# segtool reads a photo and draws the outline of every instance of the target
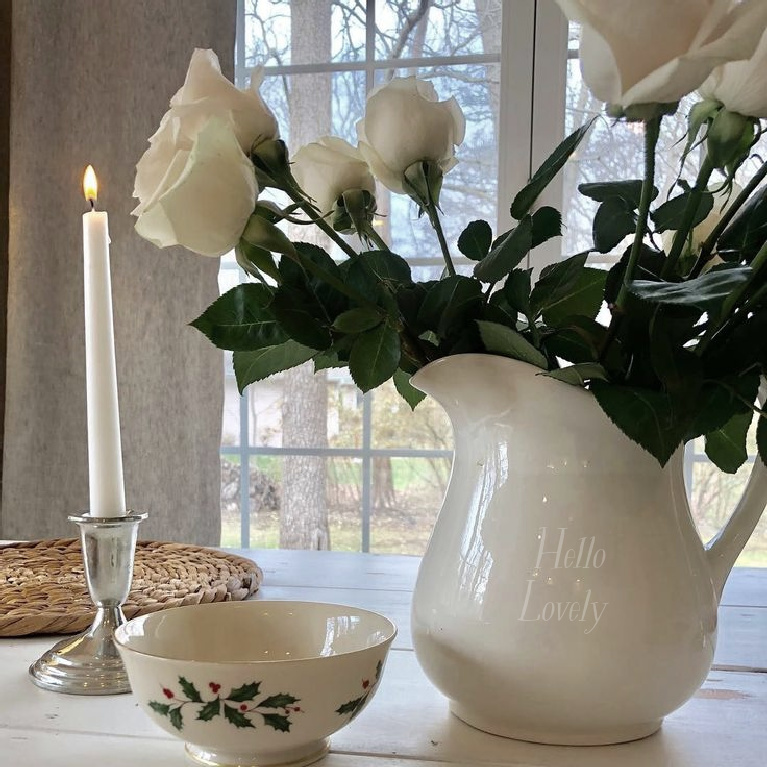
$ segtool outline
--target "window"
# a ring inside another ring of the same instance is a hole
[[[355,121],[362,116],[367,92],[393,76],[414,74],[431,80],[442,98],[455,94],[467,117],[466,139],[459,151],[460,164],[446,176],[442,201],[446,234],[453,243],[472,214],[497,222],[498,232],[509,226],[508,201],[564,135],[600,109],[579,79],[577,25],[569,26],[553,0],[238,0],[237,83],[244,86],[254,65],[265,66],[262,94],[275,113],[291,150],[328,132],[356,142]],[[451,428],[439,407],[426,401],[413,414],[390,385],[362,397],[345,371],[293,370],[253,386],[240,398],[228,360],[222,449],[222,545],[266,547],[284,544],[379,552],[422,553],[448,481],[451,457]],[[534,251],[535,268],[590,246],[590,210],[576,193],[578,183],[609,173],[636,178],[641,172],[642,137],[633,126],[601,120],[594,127],[589,142],[541,200],[565,210],[567,228],[561,241],[553,241]],[[381,233],[411,265],[420,280],[439,275],[441,262],[433,233],[408,199],[378,190]],[[719,476],[701,460],[702,445],[688,449],[686,468],[696,514],[704,537],[717,529],[743,479]],[[242,278],[233,259],[222,260],[221,290],[230,288]],[[751,546],[767,545],[766,522]],[[609,255],[598,260],[607,269],[618,257]],[[456,267],[468,272],[471,263],[456,257]],[[675,140],[669,132],[667,143],[671,153]],[[673,120],[684,123],[682,110]]]

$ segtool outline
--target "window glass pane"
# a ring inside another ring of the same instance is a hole
[[[331,133],[357,145],[356,122],[364,115],[365,99],[365,73],[360,71],[344,71],[278,76],[274,75],[265,77],[261,87],[261,93],[266,103],[274,113],[279,123],[280,136],[287,144],[292,154],[301,146],[291,137],[291,133],[305,137],[304,142],[313,141],[322,136]],[[293,108],[292,116],[290,104],[291,94],[300,102],[306,104],[305,98],[310,97],[310,109]]]
[[[351,2],[333,2],[332,7],[332,61],[364,61],[366,54],[366,18],[365,3],[361,0],[355,0]]]
[[[454,56],[472,54],[496,53],[500,51],[502,0],[455,0],[451,2],[425,3],[414,0],[376,0],[376,57],[380,59],[403,58],[416,58],[424,56]]]
[[[331,61],[360,61],[365,59],[365,7],[363,2],[334,2],[330,0],[312,0],[308,2],[292,3],[288,0],[245,0],[244,33],[246,43],[245,58],[246,66],[283,66],[310,63],[325,63]]]
[[[451,458],[442,457],[414,458],[380,457],[373,459],[373,494],[370,528],[370,550],[375,553],[391,553],[423,555],[446,489],[451,467]]]
[[[291,26],[290,0],[245,0],[244,17],[240,22],[244,25],[245,55],[245,67],[250,68],[257,66],[277,66],[291,64],[290,52]]]
[[[388,382],[374,391],[372,413],[372,447],[378,449],[393,449],[400,448],[434,450],[452,450],[452,431],[448,420],[442,408],[432,398],[425,398],[413,412],[389,381]]]
[[[253,447],[286,448],[361,448],[362,410],[362,397],[346,369],[332,369],[311,377],[311,366],[297,372],[280,374],[250,385],[247,390],[248,413],[250,428],[250,443]],[[285,429],[285,418],[291,419],[290,407],[300,410],[298,423],[294,420]],[[308,414],[316,407],[321,413],[314,413],[314,421],[308,422]],[[232,409],[235,405],[236,386],[232,380]],[[291,398],[286,401],[286,392],[290,392]],[[234,430],[234,421],[229,428]],[[237,444],[236,438],[230,444]]]

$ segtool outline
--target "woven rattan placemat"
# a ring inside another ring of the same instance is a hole
[[[57,539],[0,545],[0,636],[21,636],[33,634],[63,634],[81,632],[90,625],[95,609],[88,594],[84,578],[84,568],[79,539]],[[231,554],[186,544],[146,541],[137,543],[132,589],[123,610],[127,618],[176,606],[246,599],[258,589],[262,579],[262,571],[254,562]]]

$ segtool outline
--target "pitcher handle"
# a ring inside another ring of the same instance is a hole
[[[724,526],[706,546],[706,554],[713,584],[719,602],[727,578],[737,558],[745,546],[759,521],[767,503],[767,468],[757,454],[745,489],[733,512]],[[758,399],[762,406],[767,398],[767,386],[764,378],[760,386]]]

